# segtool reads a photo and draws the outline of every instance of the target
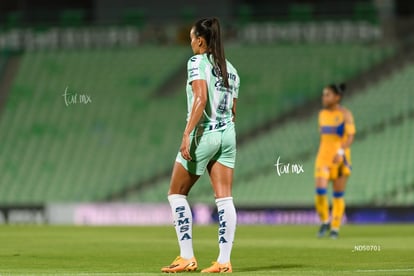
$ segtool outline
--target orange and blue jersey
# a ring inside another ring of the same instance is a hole
[[[351,153],[349,148],[345,149],[345,153],[343,157],[343,162],[338,164],[333,163],[334,158],[338,151],[342,147],[342,143],[347,139],[348,135],[354,135],[356,131],[352,117],[350,122],[345,122],[344,108],[338,108],[340,109],[332,110],[324,109],[320,111],[319,116],[320,144],[315,166],[315,177],[320,177],[328,179],[335,179],[340,175],[350,175],[352,167],[351,164]]]

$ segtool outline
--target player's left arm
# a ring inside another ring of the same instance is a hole
[[[342,149],[344,149],[344,150],[350,147],[352,144],[354,140],[356,129],[355,131],[355,126],[354,119],[352,114],[349,110],[345,109],[343,110],[344,114],[345,128],[345,132],[346,138],[342,144]]]
[[[337,153],[334,158],[333,161],[334,164],[340,163],[343,159],[344,154],[346,149],[350,148],[354,140],[355,132],[355,126],[353,117],[352,113],[348,110],[347,109],[343,109],[344,120],[345,126],[345,137],[346,137],[342,143],[340,148],[338,149]]]

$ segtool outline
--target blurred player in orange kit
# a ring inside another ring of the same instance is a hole
[[[315,166],[315,182],[316,186],[315,207],[321,221],[321,225],[318,233],[318,237],[322,237],[330,230],[330,237],[334,239],[338,238],[339,230],[345,209],[344,193],[347,180],[351,173],[352,168],[351,163],[351,152],[350,147],[353,142],[356,130],[352,113],[347,109],[340,105],[341,100],[344,94],[346,88],[345,84],[337,85],[333,84],[326,87],[323,91],[322,100],[323,108],[319,114],[320,144]],[[331,220],[329,214],[329,205],[327,191],[329,181],[333,181],[333,190],[332,211]]]

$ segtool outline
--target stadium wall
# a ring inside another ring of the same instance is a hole
[[[26,206],[6,206],[0,207],[0,224],[40,224],[63,225],[82,225],[86,226],[107,225],[171,225],[172,219],[169,204],[103,203],[82,203],[80,204],[53,204]],[[313,208],[306,207],[252,208],[238,207],[238,224],[265,224],[270,225],[293,224],[318,224],[319,220]],[[356,224],[408,223],[414,223],[414,207],[351,207],[346,210],[343,223]],[[219,222],[215,207],[204,204],[194,204],[192,208],[194,222],[199,225],[205,225]]]

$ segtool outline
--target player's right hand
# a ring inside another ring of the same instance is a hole
[[[186,134],[183,135],[182,143],[180,147],[180,151],[182,156],[184,159],[189,161],[192,160],[190,153],[190,136]]]

